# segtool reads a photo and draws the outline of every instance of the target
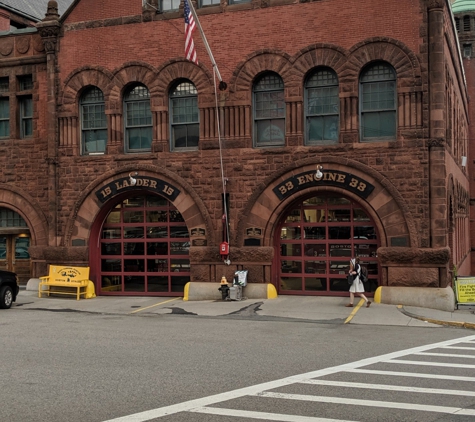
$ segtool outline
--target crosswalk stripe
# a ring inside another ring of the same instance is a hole
[[[414,353],[414,355],[431,356],[447,357],[462,358],[475,359],[475,355],[471,355],[453,354],[440,353],[426,352],[421,352],[417,353]]]
[[[406,360],[392,359],[388,359],[390,360],[386,360],[380,361],[386,363],[400,364],[411,365],[430,366],[449,367],[454,368],[475,369],[475,365],[462,364],[450,363],[432,362],[418,361]]]
[[[310,417],[294,415],[276,414],[272,413],[258,412],[221,408],[202,407],[189,410],[190,412],[226,416],[239,417],[249,419],[257,419],[273,421],[288,422],[354,422],[346,420],[322,418],[316,417]]]
[[[462,396],[475,397],[475,392],[460,390],[425,388],[392,385],[378,384],[371,384],[352,382],[347,382],[333,381],[316,379],[312,380],[303,381],[300,383],[306,384],[341,387],[370,389],[375,390],[383,390],[394,391],[409,392],[431,394],[453,395]]]
[[[457,346],[443,346],[439,348],[448,349],[466,350],[468,350],[475,351],[475,347],[471,347]]]
[[[475,377],[458,376],[420,373],[407,372],[389,371],[380,370],[362,369],[354,368],[356,369],[348,369],[343,372],[352,373],[358,373],[372,375],[397,376],[406,377],[425,378],[434,379],[449,380],[458,381],[475,382]]]
[[[390,402],[386,401],[366,400],[346,398],[325,396],[319,396],[279,393],[265,392],[261,392],[253,395],[260,397],[294,400],[313,402],[320,402],[338,404],[365,406],[373,407],[398,409],[423,411],[439,413],[452,414],[468,416],[475,416],[475,409],[467,409],[456,407],[425,405],[410,403]]]

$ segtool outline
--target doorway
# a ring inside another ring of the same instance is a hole
[[[26,233],[2,234],[0,229],[0,269],[5,270],[12,271],[16,273],[19,279],[20,284],[25,285],[28,281],[30,277],[30,256],[28,250],[30,243],[30,236]]]
[[[289,207],[279,222],[275,236],[275,243],[279,252],[276,256],[278,272],[277,286],[279,294],[318,295],[329,295],[336,296],[348,293],[347,275],[349,268],[350,257],[359,257],[361,264],[367,267],[369,276],[368,282],[365,286],[365,292],[374,292],[379,284],[380,274],[376,250],[379,246],[379,238],[376,226],[368,214],[360,204],[341,195],[328,193],[322,195],[312,196]]]

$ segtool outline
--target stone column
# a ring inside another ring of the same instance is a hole
[[[445,247],[447,243],[447,223],[446,218],[447,202],[446,182],[445,149],[446,145],[445,108],[446,104],[444,46],[444,0],[431,0],[428,4],[428,45],[429,77],[429,178],[430,236],[430,248]]]
[[[37,28],[42,38],[44,44],[47,57],[47,103],[46,107],[47,147],[46,158],[48,165],[48,205],[49,241],[50,246],[59,246],[58,209],[59,205],[58,178],[57,170],[58,162],[58,139],[57,122],[56,99],[55,77],[56,59],[56,49],[60,27],[58,11],[58,6],[56,1],[49,1],[46,16],[43,20],[37,24]]]

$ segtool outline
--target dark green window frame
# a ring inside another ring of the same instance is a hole
[[[199,114],[197,90],[192,82],[185,80],[181,80],[172,90],[170,94],[170,114],[171,136],[171,150],[197,150],[199,146]]]
[[[20,139],[28,138],[33,136],[33,101],[32,96],[22,96],[18,98],[19,102],[20,112]]]
[[[266,147],[285,146],[285,114],[286,110],[285,99],[284,84],[282,79],[277,73],[267,73],[256,81],[253,87],[254,136],[254,147]]]
[[[396,73],[393,67],[386,63],[380,62],[371,65],[364,69],[360,77],[360,136],[362,142],[373,142],[391,140],[395,140],[397,133],[397,95],[396,88],[397,84]]]
[[[305,112],[306,134],[305,141],[306,145],[325,145],[338,143],[339,137],[339,87],[337,75],[332,69],[326,68],[319,68],[314,71],[307,80],[305,84]]]
[[[150,105],[150,93],[147,87],[143,85],[136,85],[127,91],[124,97],[125,125],[125,151],[129,153],[143,152],[147,152],[151,151],[152,137],[152,115]]]
[[[82,155],[99,154],[106,152],[107,138],[107,121],[105,113],[105,104],[103,92],[98,87],[91,87],[85,91],[81,98],[80,104],[81,106],[81,124],[82,146]]]

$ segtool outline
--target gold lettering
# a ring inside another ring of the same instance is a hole
[[[353,178],[352,178],[350,183],[349,186],[354,188],[357,187],[358,183],[358,180]]]
[[[286,187],[283,185],[282,184],[279,188],[280,193],[284,196],[287,191]]]
[[[101,191],[101,193],[103,196],[103,198],[105,198],[111,194],[112,192],[110,187],[106,187],[105,189]]]
[[[120,190],[129,185],[127,183],[125,180],[123,185],[120,184],[120,182],[115,182],[115,183],[117,190]]]
[[[334,173],[329,173],[328,176],[328,180],[332,181],[336,181],[336,174]]]
[[[173,194],[174,191],[175,190],[167,185],[166,184],[163,190],[164,193],[170,196]]]
[[[314,180],[314,178],[315,174],[313,173],[311,174],[306,174],[305,176],[307,184],[309,182],[313,182]]]
[[[143,186],[148,187],[149,185],[149,179],[143,179]]]
[[[157,187],[157,182],[152,180],[149,180],[150,184],[150,186],[152,189],[156,189]]]
[[[338,174],[338,177],[337,182],[342,183],[346,182],[345,181],[345,177],[347,177],[343,174]]]
[[[362,182],[360,182],[357,189],[361,191],[364,191],[366,187],[366,184]]]
[[[292,190],[294,187],[293,183],[290,181],[286,183],[286,186],[288,190]]]
[[[299,183],[299,185],[301,185],[305,183],[306,183],[304,176],[298,176],[297,179]]]

